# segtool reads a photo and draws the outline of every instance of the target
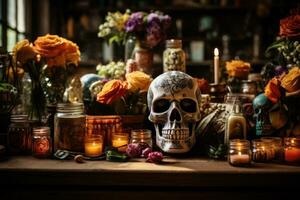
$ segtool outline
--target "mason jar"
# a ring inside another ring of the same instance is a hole
[[[151,134],[151,130],[145,129],[134,129],[136,130],[131,130],[130,144],[131,143],[138,143],[140,144],[149,146],[151,149],[153,145]]]
[[[242,167],[249,166],[251,163],[251,156],[250,143],[248,140],[240,139],[232,139],[234,140],[230,140],[229,144],[228,159],[229,164],[230,164],[233,166],[238,166]]]
[[[84,113],[84,107],[82,103],[57,103],[57,112],[54,117],[54,152],[59,149],[72,151],[79,152],[84,152],[84,145],[85,127],[85,123],[86,117]]]
[[[287,137],[285,138],[284,139],[284,158],[285,162],[290,163],[296,164],[300,164],[300,138],[292,137]]]
[[[35,127],[37,128],[33,128],[32,139],[32,155],[39,158],[46,158],[50,156],[51,156],[52,150],[52,141],[50,135],[50,128],[48,127]]]
[[[275,159],[275,150],[273,144],[273,143],[268,140],[267,140],[256,139],[252,140],[252,160],[255,162],[269,162]]]
[[[8,149],[10,153],[15,154],[19,154],[30,153],[31,149],[31,127],[27,115],[12,115],[11,118],[11,123],[8,130]]]
[[[283,141],[281,137],[262,137],[261,140],[264,141],[268,142],[272,145],[275,152],[274,160],[277,161],[283,161],[284,155]]]
[[[186,72],[186,58],[185,53],[182,49],[182,40],[171,39],[166,41],[166,48],[164,52],[163,53],[163,62],[164,72],[171,71],[179,71]]]

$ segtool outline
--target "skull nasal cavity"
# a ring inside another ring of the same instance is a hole
[[[177,109],[173,109],[170,116],[170,121],[176,121],[174,120],[178,121],[181,121],[181,117],[179,111]]]

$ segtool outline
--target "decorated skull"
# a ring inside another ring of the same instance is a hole
[[[257,136],[270,135],[272,130],[272,126],[269,119],[269,113],[272,106],[272,102],[268,99],[266,95],[262,93],[263,94],[258,95],[253,101],[253,105],[254,111],[255,112],[254,116],[256,119],[256,134]]]
[[[162,74],[153,80],[150,86],[147,97],[148,105],[150,111],[149,120],[154,123],[156,134],[156,143],[164,152],[173,153],[184,153],[190,151],[196,141],[195,132],[195,125],[200,119],[200,110],[199,112],[200,105],[201,93],[195,80],[191,76],[179,71],[169,71]]]

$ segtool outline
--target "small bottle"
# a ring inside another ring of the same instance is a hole
[[[37,127],[33,129],[32,140],[32,155],[39,158],[46,158],[50,156],[52,151],[52,143],[50,135],[50,128],[48,127]]]
[[[171,71],[179,71],[186,72],[186,58],[185,53],[182,49],[182,41],[180,40],[171,39],[166,41],[166,48],[163,54],[163,60],[164,72]]]
[[[251,157],[250,142],[247,140],[235,139],[229,141],[229,147],[228,160],[229,164],[233,165],[234,166],[241,166],[241,167],[245,166],[249,166],[251,163]]]
[[[240,105],[235,103],[233,106],[233,109],[228,118],[226,122],[225,130],[225,134],[224,143],[228,145],[230,139],[246,139],[247,135],[246,122],[246,120],[241,111],[240,106]]]
[[[272,143],[268,140],[255,139],[253,140],[252,141],[252,160],[255,162],[269,162],[275,159],[275,150]]]
[[[288,138],[284,138],[284,156],[285,162],[289,163],[298,164],[300,163],[300,138],[286,137]]]
[[[153,145],[152,143],[151,130],[145,129],[135,129],[137,130],[132,130],[131,133],[130,143],[138,143],[143,144],[143,143],[147,145],[148,145],[151,149]]]

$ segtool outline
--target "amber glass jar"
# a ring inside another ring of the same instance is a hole
[[[275,149],[272,143],[272,142],[266,140],[256,139],[254,140],[252,140],[252,160],[255,162],[269,162],[275,159]]]
[[[48,127],[37,127],[33,129],[32,140],[32,155],[39,158],[46,158],[50,156],[51,156],[52,150],[52,141],[50,135],[50,128]]]
[[[145,129],[134,129],[136,130],[132,130],[131,133],[130,143],[136,143],[145,144],[149,146],[151,149],[153,145],[151,134],[151,130]]]
[[[277,161],[283,161],[284,155],[283,141],[282,138],[278,137],[262,137],[261,140],[267,142],[269,142],[272,146],[275,152],[273,153],[275,153],[274,160]]]
[[[82,103],[59,103],[57,106],[57,112],[54,118],[54,151],[60,149],[79,152],[84,152],[84,147],[85,125],[86,116],[83,112],[84,108]]]

